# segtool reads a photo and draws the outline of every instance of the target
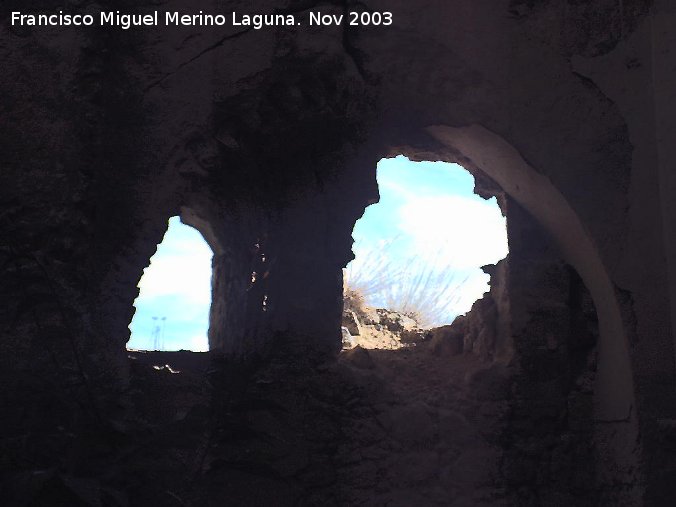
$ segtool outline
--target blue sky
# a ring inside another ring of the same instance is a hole
[[[126,347],[147,350],[153,349],[153,329],[158,324],[162,324],[161,318],[166,317],[164,323],[163,350],[188,349],[198,351],[208,350],[207,334],[209,310],[211,298],[211,265],[212,251],[198,231],[181,223],[179,217],[174,217],[169,220],[168,230],[139,282],[140,294],[135,303],[136,311],[130,326],[132,336]],[[156,322],[152,317],[159,317]]]
[[[402,156],[382,160],[378,165],[377,177],[381,197],[380,202],[367,208],[362,218],[357,222],[353,233],[355,260],[347,267],[348,286],[353,279],[356,286],[365,285],[370,288],[382,286],[381,290],[369,290],[366,299],[373,306],[394,306],[402,300],[412,300],[414,309],[421,310],[431,306],[426,324],[439,325],[450,323],[455,316],[467,312],[473,303],[487,291],[489,277],[479,268],[483,265],[492,264],[507,256],[507,242],[505,221],[494,198],[486,201],[473,193],[474,178],[459,165],[440,162],[412,162]],[[425,292],[414,297],[416,277],[426,276]],[[384,277],[383,283],[369,283],[369,276]]]
[[[402,156],[383,160],[378,165],[378,181],[381,198],[380,202],[367,208],[364,215],[357,223],[353,232],[355,258],[345,271],[349,285],[370,287],[366,302],[377,307],[403,300],[411,300],[417,277],[426,276],[425,298],[418,298],[418,304],[434,307],[428,324],[444,324],[470,309],[472,303],[488,289],[488,277],[480,270],[480,266],[497,262],[508,254],[505,222],[494,199],[487,201],[473,194],[473,177],[459,165],[437,162],[412,162]],[[207,335],[210,299],[211,251],[199,232],[181,223],[178,217],[173,217],[164,238],[139,284],[140,295],[135,302],[136,312],[130,326],[132,333],[128,348],[153,349],[153,327],[164,327],[162,342],[164,350],[208,350]]]

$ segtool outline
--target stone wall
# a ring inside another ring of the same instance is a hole
[[[514,372],[508,428],[505,432],[505,453],[501,470],[514,495],[514,505],[562,505],[635,504],[641,478],[632,475],[632,471],[622,471],[624,485],[620,488],[617,482],[603,483],[604,451],[594,445],[595,433],[593,393],[597,367],[598,320],[590,294],[575,271],[564,263],[543,230],[517,204],[507,200],[510,257],[506,284],[509,290],[511,331],[516,360]]]
[[[324,28],[320,30],[216,30],[197,27],[161,30],[19,28],[9,26],[10,10],[59,10],[59,1],[7,1],[0,12],[0,204],[0,363],[9,435],[54,413],[55,426],[70,427],[79,416],[95,419],[127,384],[126,344],[138,279],[161,238],[167,219],[178,214],[202,232],[216,253],[210,346],[240,360],[286,348],[330,354],[340,347],[341,268],[351,259],[351,228],[367,204],[376,200],[375,163],[384,155],[412,145],[420,158],[455,161],[490,176],[525,213],[507,206],[513,244],[530,242],[530,218],[542,228],[559,260],[553,261],[549,247],[511,250],[504,308],[508,308],[514,348],[521,369],[518,400],[556,405],[540,425],[545,435],[566,435],[577,422],[563,424],[558,416],[565,405],[585,422],[580,442],[587,442],[590,418],[585,390],[536,391],[546,384],[576,383],[577,369],[540,379],[540,368],[550,360],[571,366],[581,361],[562,337],[577,334],[575,290],[563,262],[574,267],[594,299],[600,327],[592,413],[597,420],[615,423],[594,425],[594,438],[606,459],[599,481],[625,484],[630,496],[645,486],[644,501],[656,504],[673,491],[665,478],[675,465],[663,446],[675,418],[673,315],[673,206],[669,205],[673,159],[668,140],[675,104],[670,95],[669,53],[676,45],[667,32],[673,9],[641,0],[586,2],[464,0],[416,2],[373,0],[368,8],[392,11],[397,23],[392,28]],[[257,9],[283,8],[304,15],[311,7],[340,14],[341,6],[267,1]],[[235,9],[235,2],[198,1],[192,10]],[[157,8],[154,2],[124,3],[124,8],[137,12]],[[269,273],[249,290],[252,271]],[[537,494],[556,495],[565,489],[563,482]],[[571,467],[553,455],[548,458],[551,467]],[[37,409],[28,417],[20,407],[28,400]],[[121,9],[119,2],[102,1],[99,8]],[[529,411],[515,406],[515,425]],[[162,9],[182,9],[181,1],[171,0]],[[509,357],[508,341],[499,341],[502,356]],[[72,9],[94,9],[88,2],[77,2]],[[584,450],[574,464],[587,461]]]

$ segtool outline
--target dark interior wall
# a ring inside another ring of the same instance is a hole
[[[222,42],[213,31],[203,34],[205,53],[183,32],[169,30],[150,36],[147,31],[124,36],[117,31],[93,31],[75,35],[66,31],[13,34],[20,52],[31,51],[32,44],[20,45],[22,39],[40,40],[62,60],[66,51],[73,65],[59,68],[58,82],[77,81],[78,90],[65,90],[57,108],[42,104],[55,90],[34,89],[30,91],[31,106],[24,88],[8,82],[12,104],[44,109],[81,133],[59,143],[69,145],[78,166],[97,167],[85,199],[95,205],[95,255],[88,265],[90,283],[99,279],[106,287],[91,287],[89,295],[105,329],[115,336],[125,336],[130,297],[136,289],[127,281],[139,275],[160,234],[160,225],[190,199],[208,199],[218,220],[244,223],[244,230],[251,220],[268,223],[261,228],[287,227],[290,243],[305,235],[300,224],[281,225],[292,207],[308,206],[307,214],[322,211],[312,194],[324,194],[372,132],[398,130],[406,114],[406,130],[444,120],[448,124],[481,122],[503,133],[554,178],[582,213],[590,195],[602,196],[609,205],[593,209],[606,215],[589,220],[590,227],[602,227],[604,239],[622,216],[609,210],[622,204],[628,151],[617,134],[623,123],[608,101],[569,72],[560,80],[569,48],[558,45],[553,52],[549,41],[533,48],[531,32],[542,29],[538,20],[548,12],[542,8],[505,6],[514,19],[480,6],[433,6],[455,23],[475,27],[472,31],[449,30],[429,17],[411,14],[411,6],[390,5],[401,24],[391,32],[377,30],[347,33],[347,52],[339,29],[312,33],[244,33]],[[603,160],[603,172],[594,165],[599,151],[555,149],[564,159],[550,157],[554,140],[565,140],[564,127],[572,134],[580,123],[569,101],[587,105],[585,127],[592,137],[584,145],[607,146],[603,154],[619,160]],[[352,201],[357,211],[374,191],[368,189],[361,198],[356,195],[366,185],[355,179],[349,193],[321,199],[334,210],[334,201]],[[40,67],[15,50],[7,58],[21,59],[23,69]],[[238,51],[254,55],[233,68],[230,57]],[[408,49],[419,45],[432,49],[424,60]],[[549,63],[531,77],[533,58]],[[51,150],[28,165],[36,167],[52,158]],[[91,126],[82,126],[83,108],[88,110]],[[25,115],[11,131],[25,130]],[[100,48],[112,44],[120,49],[113,54]],[[35,144],[52,135],[34,133]],[[82,151],[90,153],[88,161],[77,148],[79,139]],[[30,158],[20,156],[16,159],[27,165]],[[418,29],[427,22],[431,26],[425,31]],[[59,135],[68,131],[54,126]],[[28,145],[26,137],[16,144]]]
[[[653,121],[641,112],[668,102],[667,89],[652,96],[653,74],[647,70],[625,87],[642,93],[620,93],[610,86],[638,67],[618,52],[629,40],[643,69],[666,69],[648,42],[655,34],[646,2],[460,1],[370,2],[371,9],[392,10],[397,21],[393,28],[246,31],[191,28],[133,31],[11,28],[7,20],[10,9],[59,10],[59,2],[8,2],[0,14],[0,90],[0,267],[2,373],[7,385],[33,382],[37,372],[44,383],[68,384],[63,368],[107,387],[126,383],[125,345],[138,280],[172,216],[192,208],[200,217],[196,226],[215,246],[216,280],[210,346],[236,357],[249,357],[277,344],[298,342],[325,352],[339,348],[340,269],[350,258],[350,228],[375,196],[375,164],[388,146],[424,141],[431,158],[449,150],[449,140],[435,126],[469,128],[474,124],[499,137],[556,190],[578,221],[598,266],[578,270],[600,306],[617,313],[605,334],[627,362],[618,390],[599,397],[630,404],[641,433],[646,461],[650,499],[668,487],[659,479],[670,466],[659,450],[673,415],[674,354],[669,311],[674,299],[666,275],[671,256],[668,225],[674,218],[667,201],[669,153]],[[248,280],[261,252],[251,251],[257,242],[269,258],[269,276],[251,293]],[[232,3],[203,1],[190,9],[232,10]],[[587,255],[571,249],[561,255],[568,264]],[[613,290],[593,292],[597,275]],[[603,346],[608,372],[617,363]],[[636,462],[633,444],[620,452]],[[291,2],[287,7],[303,13],[309,6]],[[341,13],[342,7],[321,5],[322,11]],[[262,296],[268,296],[269,306],[262,312]],[[543,213],[557,208],[544,201]],[[514,315],[523,310],[511,299]],[[180,1],[162,8],[180,9]],[[654,206],[656,192],[664,205]],[[140,11],[151,6],[125,6]]]
[[[591,296],[576,271],[561,260],[559,251],[543,228],[513,200],[508,198],[504,206],[509,217],[508,229],[510,245],[505,284],[509,289],[510,315],[510,334],[519,366],[514,375],[508,428],[505,432],[505,451],[502,468],[505,479],[515,493],[514,505],[590,505],[635,504],[641,493],[641,473],[636,467],[628,470],[616,469],[609,474],[604,463],[608,458],[602,447],[594,401],[594,389],[598,365],[598,319]],[[634,449],[634,464],[640,460],[639,449]]]

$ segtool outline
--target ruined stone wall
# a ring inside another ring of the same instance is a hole
[[[506,170],[501,185],[555,239],[561,260],[574,265],[593,296],[601,321],[597,413],[624,414],[629,405],[641,436],[642,459],[609,436],[609,458],[645,466],[648,501],[656,502],[673,487],[663,478],[674,466],[664,451],[670,420],[675,419],[673,334],[669,311],[675,299],[666,268],[673,264],[670,153],[665,136],[670,130],[669,89],[653,79],[670,75],[664,54],[674,46],[661,25],[671,10],[648,12],[648,1],[554,2],[474,0],[412,2],[373,0],[368,8],[392,11],[397,23],[391,29],[251,30],[171,29],[156,31],[37,29],[9,27],[9,10],[59,10],[57,1],[7,1],[0,12],[0,112],[0,298],[0,343],[5,407],[22,405],[8,393],[32,393],[31,404],[50,412],[47,399],[58,400],[65,428],[73,425],[73,405],[108,406],[107,388],[124,386],[126,377],[125,345],[138,281],[171,216],[195,209],[198,226],[216,253],[211,346],[240,359],[280,346],[334,352],[339,345],[341,267],[350,259],[350,229],[366,204],[376,199],[375,162],[392,147],[417,143],[422,158],[457,160],[499,179],[505,153],[529,166],[517,183]],[[510,269],[509,306],[512,317],[527,315],[532,296],[511,290],[532,285],[516,278],[545,272]],[[249,281],[259,253],[251,251],[258,242],[271,262],[267,280],[250,292]],[[554,353],[525,337],[516,348],[524,361],[545,361]],[[155,8],[154,3],[101,2],[99,8],[139,11]],[[256,8],[307,12],[307,2],[268,2]],[[232,10],[240,4],[201,0],[190,9]],[[535,327],[557,329],[563,316],[554,313]],[[21,433],[21,410],[14,409],[6,419]],[[481,157],[472,149],[497,147],[498,157]],[[321,5],[322,12],[342,13],[343,6]],[[40,408],[28,418],[38,426],[44,414]],[[186,8],[177,0],[162,6],[168,10]],[[526,260],[518,252],[512,254],[513,267]],[[578,235],[569,234],[563,211]],[[95,8],[83,1],[73,9]]]
[[[597,367],[598,320],[590,294],[575,271],[561,260],[557,250],[542,228],[516,203],[507,199],[505,206],[510,217],[508,225],[510,250],[506,283],[509,289],[511,332],[515,357],[511,405],[501,473],[513,492],[515,505],[577,505],[634,504],[639,500],[641,481],[635,470],[616,470],[613,481],[604,476],[604,451],[596,446],[594,404],[593,394]],[[622,486],[616,481],[620,476],[623,480]]]
[[[501,196],[501,207],[508,217],[509,255],[495,266],[485,266],[485,270],[491,274],[491,290],[475,303],[468,314],[457,319],[446,333],[450,339],[456,331],[464,335],[463,354],[480,358],[486,366],[486,378],[506,376],[504,395],[509,404],[501,445],[503,450],[499,474],[509,492],[511,505],[636,505],[642,492],[642,478],[636,468],[607,470],[601,427],[612,427],[621,434],[631,420],[603,420],[596,415],[594,395],[598,357],[598,318],[591,295],[575,270],[561,259],[560,252],[544,228],[511,197]],[[496,191],[494,183],[487,185],[485,177],[477,174],[482,195]],[[633,448],[636,463],[640,458],[640,448]]]

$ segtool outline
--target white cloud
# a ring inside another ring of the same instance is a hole
[[[205,256],[194,255],[186,259],[179,256],[170,256],[153,259],[150,266],[144,270],[144,275],[139,283],[140,293],[140,299],[147,300],[162,296],[176,295],[186,298],[196,303],[209,303],[211,296],[211,255]]]
[[[208,339],[207,335],[195,335],[190,340],[190,350],[197,352],[205,352],[209,350]]]
[[[410,299],[417,289],[412,288],[424,280],[422,299],[438,290],[439,298],[433,303],[424,303],[440,310],[429,312],[438,316],[447,311],[447,323],[456,315],[466,313],[475,301],[487,291],[489,277],[479,269],[482,265],[497,263],[508,254],[506,224],[495,199],[487,201],[473,194],[474,179],[460,166],[439,163],[427,164],[413,163],[403,157],[381,162],[378,169],[378,179],[382,200],[368,210],[354,229],[355,243],[353,249],[357,258],[347,267],[348,282],[364,291],[370,304],[381,305],[394,294]]]
[[[408,188],[404,185],[393,181],[390,179],[381,178],[381,181],[378,183],[381,196],[385,195],[391,197],[399,199],[409,200],[415,197],[415,193]]]
[[[162,296],[180,296],[196,304],[210,304],[211,296],[211,263],[212,253],[210,248],[198,232],[180,224],[177,218],[172,218],[167,232],[155,255],[151,259],[149,267],[145,268],[144,273],[139,283],[140,293],[139,299],[145,301]]]
[[[199,232],[180,223],[178,216],[170,219],[167,232],[139,282],[140,293],[134,304],[136,311],[130,326],[133,335],[127,346],[144,349],[152,349],[154,344],[153,336],[158,317],[164,317],[160,342],[165,350],[187,349],[196,350],[209,350],[206,335],[208,324],[208,315],[211,302],[211,250]]]
[[[412,198],[403,203],[399,211],[400,217],[399,227],[411,240],[411,254],[418,255],[436,264],[462,269],[495,263],[507,255],[507,238],[505,220],[494,203],[454,195]]]
[[[469,311],[474,302],[482,297],[490,288],[488,284],[489,276],[482,272],[474,271],[462,285],[459,295],[458,300],[453,303],[452,308],[452,315],[460,315]]]

